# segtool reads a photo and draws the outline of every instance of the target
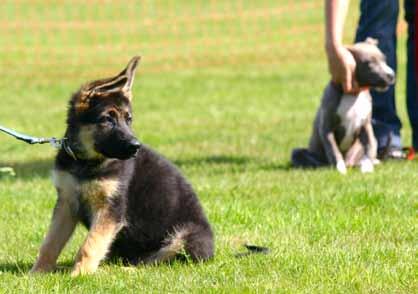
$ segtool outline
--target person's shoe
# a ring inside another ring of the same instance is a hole
[[[378,159],[383,160],[393,159],[396,160],[403,160],[407,159],[407,153],[401,147],[389,146],[390,147],[383,148],[380,150],[378,150]]]
[[[407,158],[407,154],[406,154],[405,150],[399,147],[390,147],[387,156],[388,159],[403,160]]]

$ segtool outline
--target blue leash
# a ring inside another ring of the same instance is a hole
[[[58,149],[64,149],[73,159],[77,160],[77,159],[74,153],[70,147],[69,147],[67,138],[58,139],[54,137],[48,138],[40,138],[34,137],[17,132],[13,130],[0,125],[0,131],[12,136],[19,140],[23,141],[29,144],[42,144],[49,143],[54,147]]]
[[[13,130],[0,125],[0,131],[4,131],[3,132],[12,136],[19,140],[23,141],[29,144],[41,144],[50,143],[53,147],[57,148],[61,148],[64,140],[65,140],[65,138],[61,139],[56,139],[55,137],[49,138],[40,138],[34,137],[17,132]]]
[[[29,144],[42,144],[60,141],[55,138],[48,138],[50,139],[45,138],[41,138],[31,137],[31,136],[20,133],[8,128],[4,127],[0,125],[0,131],[4,131],[3,132],[12,136],[19,140],[23,141]]]

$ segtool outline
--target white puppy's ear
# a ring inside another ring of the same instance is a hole
[[[365,43],[367,43],[371,45],[377,46],[378,44],[378,40],[374,38],[368,37],[367,37],[365,41]]]
[[[344,47],[349,51],[351,52],[349,53],[353,53],[354,47],[354,45],[346,45]]]

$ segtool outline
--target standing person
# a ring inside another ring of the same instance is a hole
[[[396,71],[397,67],[396,53],[397,39],[396,33],[399,10],[399,0],[362,0],[360,6],[361,13],[358,28],[356,34],[356,42],[365,40],[368,36],[377,39],[379,48],[386,56],[388,65]],[[342,44],[342,38],[345,19],[348,10],[349,0],[325,0],[326,4],[326,50],[331,76],[334,81],[342,84],[345,92],[355,92],[359,90],[355,80],[351,79],[356,66],[352,55]],[[373,125],[381,156],[387,150],[387,155],[392,158],[403,158],[400,131],[402,125],[396,111],[394,85],[384,92],[371,91],[373,99]],[[415,0],[405,0],[405,17],[408,27],[407,53],[408,57],[407,66],[407,106],[409,119],[412,130],[412,147],[418,151],[418,104],[416,72],[414,68],[416,56],[415,29],[415,15],[416,7]],[[389,145],[389,150],[384,149]]]

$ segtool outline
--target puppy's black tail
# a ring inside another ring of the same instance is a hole
[[[252,254],[267,254],[270,252],[269,248],[255,245],[244,244],[244,246],[247,250],[247,252],[244,252],[236,254],[235,257],[240,258],[248,256]]]

